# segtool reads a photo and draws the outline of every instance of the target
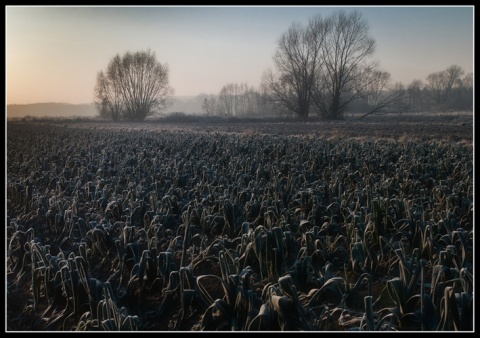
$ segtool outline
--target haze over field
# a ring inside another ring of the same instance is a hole
[[[326,17],[339,10],[359,11],[369,24],[371,36],[376,40],[375,59],[379,60],[381,68],[391,74],[392,80],[407,85],[415,79],[424,80],[428,74],[440,71],[453,64],[460,66],[466,73],[473,72],[473,33],[474,25],[473,6],[367,6],[363,7],[301,6],[182,6],[101,7],[71,6],[6,6],[6,104],[25,104],[41,102],[64,102],[74,104],[92,103],[97,72],[105,69],[112,56],[126,52],[150,49],[154,51],[159,62],[168,64],[170,84],[177,96],[193,96],[201,93],[216,94],[228,83],[244,83],[256,87],[260,85],[262,73],[273,65],[272,57],[275,52],[277,39],[295,22],[304,24],[316,14]]]
[[[47,117],[65,117],[69,118],[86,117],[94,117],[98,116],[98,110],[94,103],[74,104],[55,102],[41,102],[43,103],[21,104],[8,104],[7,107],[8,118],[16,119],[26,117],[38,118]],[[166,114],[176,112],[180,112],[193,115],[202,113],[202,98],[201,94],[196,96],[176,96],[172,106],[168,107],[165,112]]]

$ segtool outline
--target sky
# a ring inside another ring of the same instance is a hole
[[[378,60],[381,69],[390,73],[393,82],[400,82],[407,86],[414,80],[425,82],[429,74],[444,70],[451,65],[458,65],[467,73],[474,72],[474,6],[260,6],[41,6],[6,6],[6,104],[24,104],[44,102],[60,102],[78,104],[92,103],[97,73],[104,70],[114,56],[130,52],[152,50],[158,62],[168,65],[170,86],[174,89],[176,97],[204,94],[218,94],[223,86],[230,83],[245,83],[256,88],[260,85],[263,72],[270,68],[274,70],[273,57],[278,39],[294,22],[304,25],[317,14],[325,18],[340,10],[359,12],[369,25],[369,33],[376,42],[376,49],[372,59]]]

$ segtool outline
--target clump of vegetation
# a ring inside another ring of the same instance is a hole
[[[7,210],[6,233],[7,331],[16,331],[314,331],[472,331],[473,325],[473,150],[472,144],[427,140],[422,141],[322,138],[315,135],[295,136],[168,130],[113,128],[87,128],[45,124],[9,123],[7,137]]]

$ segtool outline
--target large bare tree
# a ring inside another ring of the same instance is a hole
[[[100,72],[97,76],[97,82],[94,93],[97,106],[105,113],[105,110],[109,111],[109,115],[115,120],[121,118],[133,121],[143,121],[147,116],[151,116],[161,111],[166,108],[172,103],[171,98],[173,94],[173,90],[169,85],[169,80],[168,76],[169,72],[167,65],[163,65],[156,60],[155,53],[148,50],[132,53],[127,51],[122,57],[117,54],[109,63],[105,72]]]
[[[280,38],[277,43],[277,50],[273,59],[278,76],[272,70],[268,70],[264,73],[263,82],[273,95],[278,103],[302,118],[308,117],[311,108],[312,90],[315,83],[315,77],[319,69],[323,65],[323,60],[320,56],[321,46],[324,42],[325,37],[327,30],[325,23],[320,17],[315,17],[310,20],[305,28],[297,23],[293,23],[287,31]]]
[[[375,40],[369,36],[369,27],[367,21],[362,18],[360,13],[356,11],[352,12],[339,11],[324,20],[319,14],[308,21],[306,28],[294,23],[279,39],[276,52],[273,59],[276,72],[269,70],[264,73],[263,82],[279,103],[299,117],[308,117],[309,113],[315,109],[317,114],[329,119],[336,119],[341,118],[346,106],[356,98],[371,84],[367,81],[372,80],[371,74],[377,68],[377,63],[369,60],[375,50]]]
[[[369,24],[358,11],[350,12],[338,11],[324,21],[327,31],[326,38],[321,46],[321,53],[324,63],[317,73],[317,78],[313,100],[321,116],[331,119],[341,118],[347,105],[371,85],[370,80],[376,80],[370,76],[377,66],[376,62],[369,60],[375,50],[375,41],[369,34]],[[375,79],[382,80],[381,76]]]

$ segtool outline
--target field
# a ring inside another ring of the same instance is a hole
[[[309,121],[234,119],[155,121],[134,124],[76,120],[14,121],[7,122],[6,279],[6,331],[349,331],[472,331],[474,327],[473,267],[473,113],[407,114],[335,121]]]

